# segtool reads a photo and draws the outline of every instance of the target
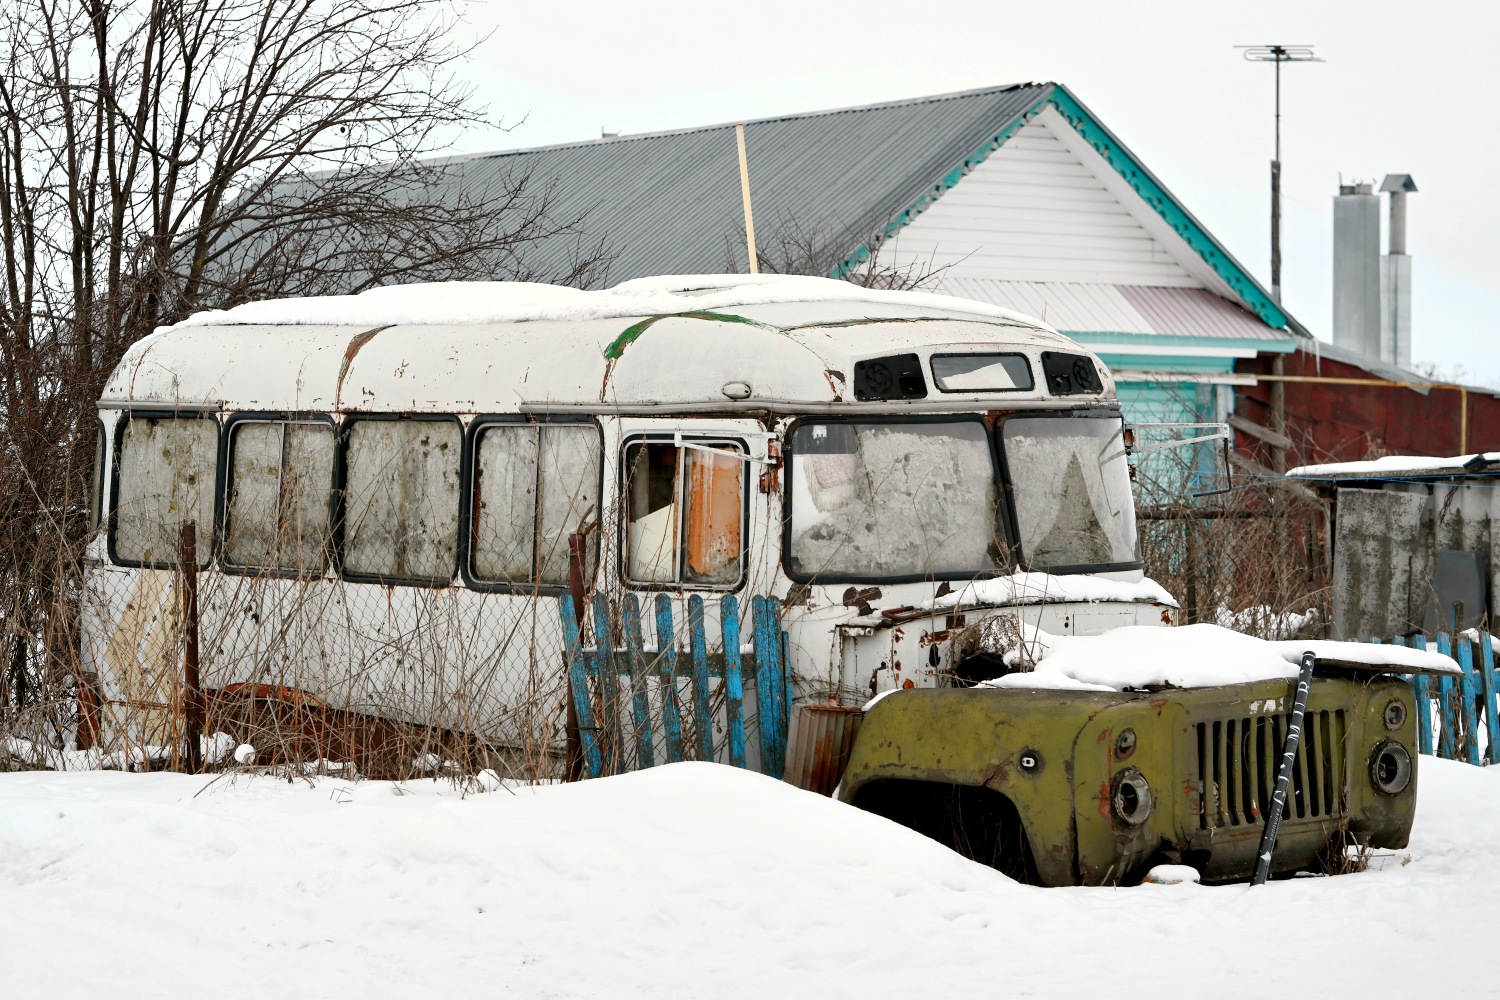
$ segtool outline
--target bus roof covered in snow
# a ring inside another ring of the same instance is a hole
[[[704,275],[630,282],[602,293],[527,283],[484,282],[394,286],[351,296],[268,301],[195,316],[134,344],[109,381],[100,405],[251,409],[277,411],[492,411],[605,410],[643,407],[789,412],[902,408],[949,410],[1010,401],[1032,408],[1065,408],[1115,399],[1113,382],[1099,360],[1039,321],[975,302],[922,293],[880,291],[817,277]],[[918,377],[907,387],[899,364],[872,370],[867,363],[907,357]],[[871,389],[859,383],[883,379],[899,382]]]

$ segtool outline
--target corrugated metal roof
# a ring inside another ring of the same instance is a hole
[[[746,122],[746,143],[757,232],[763,238],[779,225],[793,221],[802,234],[814,237],[838,263],[987,143],[1052,92],[1052,84],[1020,84],[862,107],[785,116]],[[744,268],[743,223],[735,130],[732,124],[458,158],[447,163],[447,184],[479,194],[502,191],[507,178],[530,173],[535,184],[550,184],[554,219],[585,217],[580,228],[586,240],[603,238],[616,255],[608,274],[608,284],[650,275],[736,270]],[[537,271],[561,270],[573,246],[553,239],[536,248],[527,263]]]
[[[1041,319],[1058,330],[1075,335],[1094,333],[1125,333],[1269,340],[1285,340],[1287,333],[1273,329],[1238,304],[1204,289],[1064,282],[1028,282],[970,278],[945,278],[941,285],[944,292],[1018,310]]]

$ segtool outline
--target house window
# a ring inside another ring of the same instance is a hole
[[[683,444],[642,442],[626,446],[627,574],[630,582],[649,584],[687,584],[730,588],[740,581],[745,518],[744,465],[741,446],[726,442],[703,441]]]
[[[475,454],[475,494],[470,571],[475,580],[521,585],[567,586],[569,565],[568,536],[599,515],[600,438],[595,427],[583,424],[493,424],[480,431]],[[585,567],[593,567],[598,533],[589,533]]]
[[[344,569],[351,576],[433,583],[449,581],[456,563],[462,426],[452,420],[363,420],[356,421],[349,427],[346,451],[344,542]]]
[[[328,549],[329,515],[334,453],[334,433],[329,423],[308,421],[242,421],[231,425],[224,553],[226,564],[316,576],[323,573]]]
[[[217,463],[218,423],[210,417],[158,417],[130,415],[120,435],[118,463],[118,485],[114,512],[113,549],[116,559],[127,563],[163,566],[176,564],[182,524],[196,524],[198,564],[207,565],[212,553],[214,490]]]

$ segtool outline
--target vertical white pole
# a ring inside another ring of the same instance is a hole
[[[736,126],[736,133],[742,197],[748,254],[749,273],[758,274],[758,264],[747,160],[744,125],[740,124]]]

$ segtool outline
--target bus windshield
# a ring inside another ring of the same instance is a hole
[[[980,419],[803,421],[791,433],[786,567],[796,579],[859,582],[973,578],[1023,568],[1072,573],[1136,566],[1134,513],[1120,419],[1046,415],[1008,418],[999,430],[1013,510],[1004,509],[990,431]],[[1014,524],[1016,559],[1012,559],[1006,524]]]
[[[1015,515],[1021,559],[1026,568],[1049,571],[1102,569],[1135,563],[1136,527],[1121,420],[1072,416],[1029,416],[1007,418],[1000,431]]]
[[[786,565],[796,577],[859,581],[957,577],[996,572],[1007,564],[998,511],[995,467],[987,429],[978,418],[935,421],[805,421],[792,435],[791,508]]]

